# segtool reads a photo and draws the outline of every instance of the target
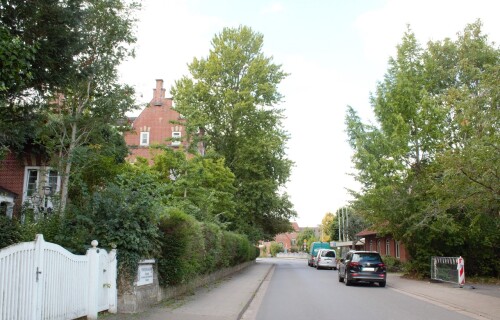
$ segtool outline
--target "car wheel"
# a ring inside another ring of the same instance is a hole
[[[353,281],[348,280],[347,275],[346,273],[344,276],[344,282],[346,286],[350,286],[352,282]]]
[[[383,282],[379,282],[379,286],[381,287],[385,287],[386,285],[386,281],[381,281]]]

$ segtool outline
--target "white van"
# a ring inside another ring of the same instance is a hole
[[[318,252],[316,259],[316,267],[318,270],[323,268],[327,268],[331,270],[333,269],[336,270],[337,268],[337,263],[336,254],[335,250],[331,249],[320,249]]]

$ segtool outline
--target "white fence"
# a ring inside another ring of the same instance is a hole
[[[44,241],[43,235],[38,234],[35,241],[16,244],[0,250],[0,320],[60,320],[73,319],[85,316],[89,319],[97,319],[97,312],[107,310],[112,313],[116,313],[117,307],[116,273],[117,273],[116,250],[112,249],[109,255],[105,250],[97,248],[97,241],[92,241],[93,248],[89,249],[85,256],[74,255],[58,245]]]

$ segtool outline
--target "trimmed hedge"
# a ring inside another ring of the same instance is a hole
[[[244,262],[253,260],[258,256],[258,252],[246,236],[222,230],[219,226],[211,223],[200,222],[191,216],[177,209],[172,209],[159,221],[161,252],[158,262],[159,281],[162,286],[184,284],[194,277],[212,272],[218,269],[233,266]]]

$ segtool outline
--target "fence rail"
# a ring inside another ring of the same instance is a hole
[[[433,256],[431,259],[431,279],[445,282],[456,283],[461,286],[465,284],[465,278],[463,258],[461,257],[446,257]]]
[[[11,320],[39,320],[43,319],[58,320],[74,319],[85,316],[89,319],[97,319],[97,312],[105,310],[116,313],[117,294],[116,285],[116,250],[112,250],[109,254],[105,250],[97,248],[97,241],[93,241],[93,248],[89,249],[84,256],[75,255],[58,245],[44,241],[43,235],[38,234],[35,241],[16,244],[0,250],[0,319]]]

